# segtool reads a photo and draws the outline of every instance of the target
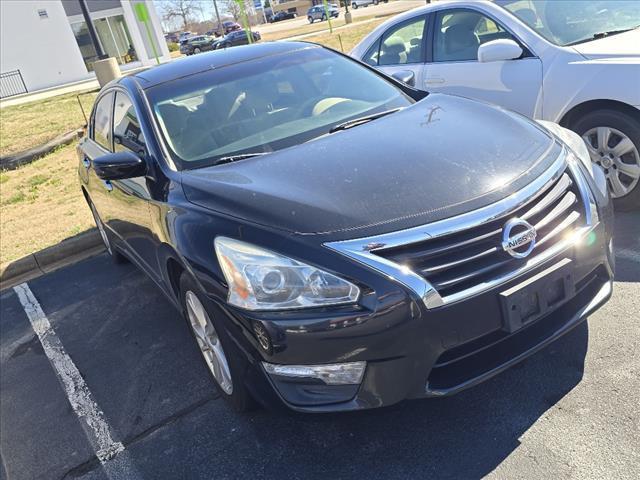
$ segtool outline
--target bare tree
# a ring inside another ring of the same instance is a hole
[[[198,0],[163,0],[160,4],[161,11],[163,12],[163,17],[166,22],[174,22],[175,20],[179,20],[186,31],[188,24],[195,20],[197,13],[202,11],[200,3]]]
[[[241,7],[237,0],[224,0],[223,5],[224,3],[224,9],[233,17],[236,22],[240,20],[241,16]]]

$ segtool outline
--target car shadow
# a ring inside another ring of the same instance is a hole
[[[615,220],[614,243],[614,251],[616,262],[616,269],[615,280],[621,282],[640,282],[640,212],[616,212]]]
[[[407,401],[391,407],[368,411],[326,415],[276,414],[272,412],[257,412],[251,420],[256,441],[263,446],[261,454],[278,456],[278,452],[289,452],[297,457],[295,463],[308,470],[308,477],[320,472],[335,478],[414,478],[432,475],[438,478],[480,478],[491,472],[520,445],[520,438],[547,410],[555,405],[582,380],[588,341],[588,325],[585,321],[564,337],[524,362],[483,384],[454,396],[446,398]]]

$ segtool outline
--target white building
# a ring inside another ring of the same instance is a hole
[[[32,91],[93,78],[92,64],[97,58],[78,0],[0,0],[0,96],[5,97],[28,91]],[[102,47],[107,54],[116,58],[123,71],[156,63],[154,46],[161,62],[170,60],[160,21],[152,0],[88,0],[89,10]],[[137,19],[135,7],[139,3],[146,4],[149,15],[149,33],[144,23]]]

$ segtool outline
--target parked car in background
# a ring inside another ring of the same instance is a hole
[[[486,380],[538,351],[571,330],[610,298],[613,278],[612,211],[602,168],[592,165],[581,137],[553,123],[538,123],[507,110],[460,97],[419,91],[335,51],[303,42],[270,42],[191,57],[126,76],[108,84],[96,98],[87,133],[78,146],[80,186],[108,252],[119,262],[125,255],[150,276],[185,318],[214,389],[237,411],[249,408],[254,398],[266,405],[283,405],[302,412],[344,411],[381,407],[407,399],[449,396]],[[546,381],[544,377],[518,378],[518,384]]]
[[[351,0],[351,5],[353,9],[356,9],[360,7],[366,7],[373,4],[373,5],[377,5],[383,2],[388,4],[388,0]]]
[[[213,49],[222,49],[230,47],[249,44],[248,38],[248,34],[246,30],[241,29],[231,32],[220,39],[216,40],[213,44]],[[250,32],[249,35],[252,35],[253,42],[257,42],[261,40],[261,35],[257,32]]]
[[[222,25],[224,32],[224,34],[227,34],[233,31],[236,31],[242,29],[241,25],[234,21],[224,21],[223,20]]]
[[[411,73],[411,83],[423,90],[456,94],[497,104],[534,118],[556,122],[577,132],[586,142],[593,162],[604,168],[611,194],[618,209],[640,208],[640,28],[640,3],[614,0],[534,1],[498,0],[494,2],[439,2],[404,13],[383,23],[360,42],[350,54],[389,74],[400,72]]]
[[[307,16],[309,23],[313,23],[316,20],[324,21],[327,20],[327,10],[331,18],[338,18],[340,11],[336,4],[328,4],[326,11],[324,5],[317,5],[310,8],[307,12]]]
[[[212,45],[216,38],[206,35],[201,35],[192,37],[184,41],[180,46],[180,53],[187,55],[197,54],[204,51],[208,51],[213,49]]]
[[[179,43],[181,43],[191,37],[195,35],[193,32],[188,31],[184,31],[179,34],[178,39]]]
[[[276,12],[270,19],[268,22],[273,23],[289,19],[293,19],[297,17],[297,14],[294,12],[282,11],[278,11],[280,12]]]

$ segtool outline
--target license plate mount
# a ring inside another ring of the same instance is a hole
[[[560,306],[573,296],[575,292],[575,286],[572,259],[565,258],[554,265],[521,283],[499,294],[503,316],[503,329],[510,333],[514,332],[546,315]]]

